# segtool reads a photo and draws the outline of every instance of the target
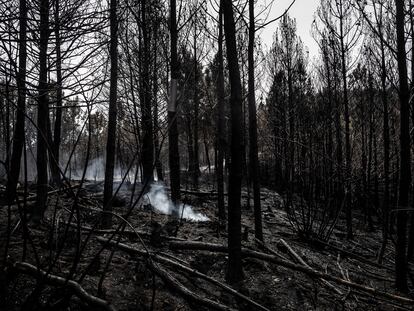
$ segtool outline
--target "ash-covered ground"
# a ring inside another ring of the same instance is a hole
[[[174,207],[168,198],[168,188],[156,183],[140,200],[136,201],[141,189],[128,183],[121,187],[114,201],[113,230],[99,230],[99,221],[102,208],[102,182],[86,182],[75,200],[79,188],[74,181],[74,189],[51,193],[44,221],[39,225],[28,222],[26,234],[18,206],[11,206],[9,220],[7,206],[0,208],[0,220],[2,265],[0,301],[2,310],[41,309],[70,310],[92,310],[93,306],[63,286],[45,283],[36,290],[36,277],[12,270],[13,263],[24,260],[46,271],[52,266],[51,274],[65,278],[69,275],[90,294],[108,302],[117,310],[204,310],[212,309],[185,295],[154,271],[159,268],[199,298],[215,302],[231,310],[256,310],[252,304],[224,290],[218,285],[154,258],[160,256],[199,272],[225,285],[225,278],[227,262],[226,252],[215,251],[175,249],[172,244],[190,241],[227,245],[227,237],[225,225],[219,223],[217,218],[216,195],[208,185],[196,190],[183,191],[182,205]],[[244,281],[233,289],[269,310],[411,310],[414,305],[381,295],[386,294],[410,298],[394,291],[393,285],[394,248],[392,242],[388,243],[382,264],[377,264],[377,254],[381,246],[381,231],[379,227],[368,233],[362,217],[356,227],[355,240],[344,240],[342,219],[339,220],[328,245],[311,243],[302,239],[293,231],[280,194],[265,188],[261,193],[265,246],[254,239],[254,222],[252,204],[248,204],[248,190],[243,189],[242,227],[243,247],[248,250],[263,253],[299,265],[305,264],[311,269],[368,288],[373,288],[379,292],[374,294],[332,281],[326,281],[274,262],[247,256],[243,259]],[[105,246],[99,240],[111,239],[116,243],[121,243],[141,251],[141,255],[128,253],[117,248]],[[6,264],[3,259],[6,245],[8,227],[11,233]],[[35,202],[29,200],[26,207],[29,212]],[[301,258],[294,258],[286,245]]]

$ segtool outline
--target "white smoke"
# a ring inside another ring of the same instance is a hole
[[[186,204],[181,203],[178,207],[174,205],[172,201],[168,197],[165,190],[164,185],[155,183],[151,185],[150,191],[146,194],[147,198],[153,207],[159,212],[167,215],[171,215],[174,212],[184,219],[195,221],[209,221],[209,218],[202,213],[194,212],[191,206]]]
[[[105,180],[105,159],[102,157],[97,157],[88,161],[87,171],[86,169],[85,179],[97,182]],[[119,165],[116,165],[114,169],[114,182],[118,182],[122,180],[126,173],[126,169],[122,169]],[[81,168],[77,168],[72,172],[67,172],[67,178],[71,174],[71,179],[81,179],[83,172],[83,167]],[[135,174],[135,169],[133,169],[128,173],[127,180],[133,181]],[[140,174],[140,172],[137,173]]]

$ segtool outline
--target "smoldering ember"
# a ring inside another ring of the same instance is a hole
[[[413,185],[414,95],[414,2],[410,0],[168,0],[12,0],[0,2],[0,310],[414,310],[414,189]]]

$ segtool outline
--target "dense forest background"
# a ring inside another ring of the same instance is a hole
[[[268,18],[273,2],[248,0],[233,1],[177,0],[164,1],[13,0],[0,3],[0,152],[2,256],[1,266],[7,276],[0,278],[2,298],[8,306],[17,273],[29,275],[38,282],[23,287],[28,294],[13,306],[61,307],[73,304],[72,293],[82,302],[104,308],[114,308],[101,289],[125,232],[138,236],[150,260],[150,270],[172,287],[181,287],[184,296],[211,308],[243,308],[229,302],[220,305],[179,286],[154,265],[154,259],[140,235],[149,235],[151,245],[172,240],[170,247],[227,252],[224,272],[214,276],[225,279],[240,300],[247,277],[245,257],[257,257],[305,274],[331,289],[334,283],[350,290],[340,299],[346,309],[361,308],[366,301],[345,306],[352,292],[363,292],[374,300],[383,297],[409,310],[413,297],[414,229],[412,170],[414,111],[414,6],[411,0],[321,0],[309,30],[319,48],[318,55],[311,55],[297,33],[296,19],[288,13],[292,5],[300,5],[304,0],[293,1],[275,18]],[[267,220],[269,212],[284,220],[294,237],[314,250],[336,246],[335,252],[384,270],[376,275],[389,283],[381,289],[375,289],[369,278],[354,282],[342,269],[336,274],[313,267],[282,238],[282,248],[293,256],[292,262],[270,247],[276,241],[278,225]],[[97,295],[85,291],[80,285],[92,266],[102,261],[98,268]],[[208,236],[217,236],[216,245],[193,241],[204,222],[213,228]],[[65,288],[57,302],[45,294],[45,287]],[[73,252],[65,269],[56,264],[69,247]],[[245,249],[245,240],[267,249],[267,254]],[[352,243],[374,251],[369,255],[346,249]],[[274,29],[273,42],[262,42],[262,30]],[[276,309],[276,304],[256,299],[261,305],[254,307]],[[193,226],[191,237],[178,234]],[[49,241],[46,252],[40,244],[42,239]],[[283,211],[283,218],[275,210]]]

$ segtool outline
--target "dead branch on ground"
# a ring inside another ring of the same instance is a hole
[[[26,262],[17,262],[12,265],[12,269],[24,274],[32,276],[45,282],[52,285],[66,286],[72,290],[76,295],[80,299],[90,304],[105,310],[112,311],[117,310],[109,302],[97,297],[90,294],[78,283],[72,280],[68,280],[62,277],[55,275],[51,274],[47,274],[44,270],[38,268]]]

